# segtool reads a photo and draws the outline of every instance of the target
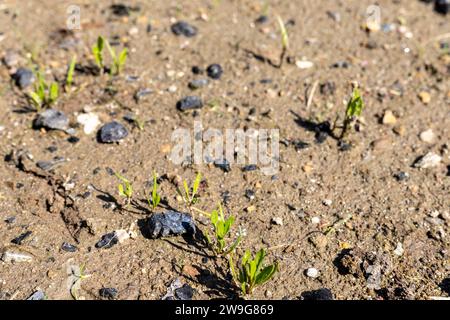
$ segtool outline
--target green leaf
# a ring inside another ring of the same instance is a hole
[[[278,23],[279,25],[282,38],[282,46],[285,50],[286,49],[289,47],[289,40],[287,31],[284,23],[281,17],[279,16],[277,16]]]
[[[200,171],[197,175],[193,185],[193,195],[194,197],[197,193],[201,180],[201,175]]]
[[[258,285],[260,285],[270,280],[277,270],[277,264],[275,263],[262,269],[261,272],[259,272],[255,280],[255,284]]]
[[[40,108],[42,105],[42,101],[39,95],[35,92],[30,92],[29,95],[30,98],[32,103],[35,105],[36,109],[40,109]]]
[[[119,56],[118,61],[118,68],[117,72],[119,73],[123,70],[122,69],[126,62],[128,54],[128,49],[126,48],[124,49],[123,49]]]
[[[347,106],[346,114],[347,118],[351,118],[356,116],[360,116],[364,107],[364,104],[358,88],[355,88],[353,92],[352,97],[349,102]]]
[[[120,195],[124,197],[128,197],[127,196],[124,191],[124,188],[122,184],[120,184],[118,185],[119,195]]]
[[[74,70],[75,70],[77,56],[75,54],[72,58],[72,59],[68,68],[68,70],[66,80],[66,85],[69,89],[72,85],[73,81]]]
[[[52,83],[50,87],[49,98],[49,102],[50,104],[54,102],[58,99],[59,95],[59,87],[57,83],[55,82],[53,83]]]
[[[258,273],[260,270],[263,264],[264,259],[266,254],[264,249],[262,249],[258,251],[255,257],[255,259],[256,265],[255,263],[256,268],[255,273]]]

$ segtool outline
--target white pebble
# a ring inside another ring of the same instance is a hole
[[[443,158],[438,155],[432,152],[429,152],[413,165],[416,167],[425,169],[435,167],[441,162],[442,159]]]
[[[399,242],[397,245],[396,249],[394,250],[394,254],[396,254],[398,256],[402,256],[404,252],[404,250],[402,245],[403,244]]]
[[[85,134],[89,135],[95,132],[97,128],[101,123],[98,116],[94,113],[85,113],[77,116],[77,122],[83,126],[83,130]]]
[[[272,217],[272,222],[273,224],[282,226],[283,224],[283,219],[280,217],[274,217],[273,219]]]
[[[311,222],[314,224],[319,224],[320,222],[320,217],[319,217],[315,216],[317,217],[312,217]]]
[[[434,142],[435,136],[433,131],[431,130],[433,129],[428,129],[428,130],[421,132],[419,137],[423,142],[430,143],[430,144]]]
[[[322,201],[323,205],[327,206],[331,206],[332,204],[332,200],[330,199],[326,199]]]
[[[317,278],[319,275],[319,271],[315,268],[308,268],[306,271],[306,275],[311,278]]]

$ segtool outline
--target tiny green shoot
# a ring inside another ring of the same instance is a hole
[[[196,177],[193,184],[192,189],[192,193],[191,191],[186,180],[183,181],[183,188],[184,188],[183,192],[178,191],[187,205],[190,206],[194,204],[198,201],[198,197],[197,196],[198,190],[201,180],[201,173],[199,172]]]
[[[161,198],[158,192],[158,183],[157,181],[158,177],[155,171],[154,170],[153,179],[153,185],[152,189],[151,198],[149,196],[148,200],[149,206],[154,210],[157,208],[160,202]]]
[[[252,294],[254,289],[270,280],[278,270],[278,263],[276,262],[273,264],[265,266],[264,261],[266,254],[265,250],[263,249],[258,251],[253,259],[249,250],[247,250],[241,260],[240,266],[238,268],[237,273],[234,264],[233,259],[231,254],[229,260],[231,272],[235,280],[239,283],[242,294],[245,295]]]
[[[125,198],[126,198],[126,208],[128,208],[131,202],[132,197],[133,193],[133,189],[131,184],[129,180],[117,173],[115,173],[116,177],[121,180],[122,184],[121,182],[118,186],[119,195]]]
[[[75,279],[72,282],[70,288],[70,293],[75,300],[78,300],[79,297],[78,292],[81,288],[81,282],[85,279],[90,277],[92,275],[85,274],[85,266],[84,264],[78,267],[74,266],[76,268],[72,268],[72,272],[71,277]]]
[[[55,103],[59,96],[59,87],[58,83],[54,82],[49,85],[46,82],[40,71],[36,69],[35,73],[37,80],[34,87],[34,91],[28,92],[28,97],[30,101],[35,107],[37,112],[40,112],[43,107],[48,107]]]
[[[128,50],[129,49],[125,48],[121,51],[119,55],[117,55],[115,51],[111,46],[107,40],[106,42],[106,46],[110,54],[113,61],[113,65],[110,69],[110,73],[112,76],[120,74],[126,62],[128,54]]]
[[[340,139],[345,138],[354,120],[361,116],[362,112],[364,108],[364,103],[359,90],[356,84],[353,90],[352,95],[350,100],[347,105],[344,122],[342,131]]]
[[[104,69],[104,63],[103,52],[105,41],[105,39],[101,36],[99,36],[96,43],[92,48],[92,52],[96,63],[98,67],[102,70]]]
[[[280,56],[279,68],[281,68],[286,54],[289,49],[289,38],[287,30],[285,24],[280,16],[277,16],[277,20],[279,25],[281,36],[281,42],[282,50]]]
[[[72,58],[68,68],[66,79],[66,90],[70,90],[71,86],[72,88],[73,81],[73,77],[75,69],[76,64],[76,60],[77,58],[75,54]]]
[[[216,255],[226,255],[234,251],[240,242],[242,238],[242,234],[240,234],[234,242],[229,246],[227,246],[226,239],[229,235],[231,228],[235,221],[235,217],[231,216],[226,220],[221,205],[219,204],[217,210],[213,210],[209,216],[212,225],[214,230],[214,240],[212,240],[208,233],[205,233],[205,236],[210,246]]]

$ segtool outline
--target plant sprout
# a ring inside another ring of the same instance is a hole
[[[113,65],[110,69],[110,73],[112,76],[115,75],[119,75],[121,72],[124,66],[127,59],[128,54],[128,50],[129,49],[125,48],[121,51],[119,55],[117,55],[115,51],[111,46],[107,40],[106,42],[106,46],[110,54],[113,61]]]
[[[277,20],[279,25],[281,35],[281,39],[282,51],[280,57],[279,67],[280,69],[284,61],[284,58],[289,48],[289,40],[288,33],[286,29],[286,27],[281,17],[279,16],[277,16]]]
[[[96,43],[92,48],[92,52],[96,63],[98,67],[102,70],[103,70],[104,66],[103,52],[105,41],[105,39],[101,36],[99,36]]]
[[[73,83],[73,77],[75,69],[76,61],[77,58],[75,54],[72,59],[69,65],[67,73],[66,82],[66,90],[70,90],[71,87]]]
[[[229,260],[231,272],[234,278],[240,285],[241,290],[243,295],[253,294],[252,293],[255,287],[259,286],[265,283],[271,279],[278,270],[278,263],[276,262],[270,265],[264,266],[264,260],[266,256],[266,253],[264,249],[258,251],[253,259],[249,250],[247,250],[241,260],[241,264],[236,272],[232,257],[230,254],[230,260]]]
[[[355,85],[351,98],[347,105],[344,122],[343,127],[343,128],[340,139],[341,139],[345,138],[354,120],[361,116],[362,112],[364,108],[364,103],[361,96],[360,92],[357,86]]]
[[[117,173],[115,173],[116,177],[120,179],[123,182],[118,185],[118,187],[119,195],[126,198],[126,208],[128,208],[131,202],[132,197],[133,193],[133,189],[131,184],[129,180]]]
[[[242,238],[241,232],[238,237],[231,246],[227,246],[226,242],[226,238],[229,236],[230,230],[235,221],[235,217],[231,216],[227,219],[225,219],[222,207],[219,203],[218,210],[213,210],[209,216],[211,224],[213,225],[214,231],[214,241],[211,240],[210,236],[206,232],[205,236],[208,242],[215,254],[220,255],[226,255],[234,251],[240,242]]]
[[[54,82],[49,85],[46,83],[44,78],[38,69],[35,73],[37,80],[34,90],[35,91],[29,92],[28,96],[31,102],[39,113],[43,107],[47,107],[53,104],[58,99],[59,95],[59,88],[58,83]]]
[[[200,171],[197,175],[192,187],[192,192],[191,192],[187,182],[185,179],[183,182],[184,193],[183,193],[179,191],[183,199],[188,206],[195,204],[198,200],[197,194],[198,190],[201,180],[201,174]]]
[[[74,282],[73,280],[70,287],[70,293],[75,300],[78,300],[78,292],[80,289],[82,280],[83,280],[90,277],[92,275],[88,275],[84,273],[85,271],[85,265],[82,265],[77,268],[76,266],[72,267],[71,279],[72,278],[74,278]]]
[[[151,198],[149,196],[148,200],[149,206],[152,207],[152,208],[154,211],[159,204],[161,199],[161,198],[159,194],[158,195],[158,190],[157,175],[155,171],[154,170],[153,179],[153,185],[152,189]]]

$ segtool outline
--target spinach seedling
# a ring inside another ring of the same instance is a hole
[[[119,195],[126,198],[126,208],[128,208],[131,202],[132,197],[133,193],[133,189],[131,184],[129,180],[117,173],[115,173],[116,177],[122,181],[118,186]]]
[[[247,250],[241,260],[241,263],[236,273],[236,271],[231,254],[229,260],[231,272],[234,278],[240,285],[241,290],[243,295],[252,294],[253,290],[258,286],[262,285],[271,279],[278,270],[278,263],[276,262],[270,265],[264,266],[264,260],[266,256],[266,253],[264,249],[260,249],[252,260],[251,254],[249,250]]]
[[[155,210],[159,204],[161,199],[160,195],[158,193],[158,187],[157,178],[158,178],[156,173],[154,170],[153,179],[153,185],[152,190],[151,197],[150,199],[150,195],[147,200],[150,207],[152,207],[153,210]]]
[[[361,115],[364,108],[364,103],[359,90],[355,84],[351,98],[347,105],[343,127],[340,139],[344,139],[348,133],[348,132],[351,127],[353,122]]]
[[[183,192],[178,191],[187,205],[190,206],[194,204],[198,201],[198,199],[197,195],[201,180],[201,173],[199,172],[196,177],[193,184],[192,188],[192,192],[191,192],[187,182],[185,179],[183,182],[183,188],[184,188]]]
[[[77,58],[75,54],[72,59],[69,65],[66,78],[66,87],[65,85],[66,91],[69,91],[71,89],[73,82],[73,77],[75,69],[76,61]]]
[[[44,78],[38,69],[35,73],[37,80],[34,90],[35,91],[29,92],[28,97],[30,101],[35,107],[37,112],[40,112],[43,107],[47,107],[52,105],[58,99],[59,95],[59,87],[58,83],[54,82],[49,85],[46,83]]]
[[[235,221],[235,217],[231,216],[227,219],[225,219],[222,207],[219,203],[218,209],[212,211],[209,217],[214,230],[214,240],[212,240],[208,233],[205,233],[205,236],[210,246],[216,255],[226,255],[234,251],[240,242],[242,237],[241,232],[239,235],[231,246],[227,246],[226,239],[229,235],[231,228]]]

